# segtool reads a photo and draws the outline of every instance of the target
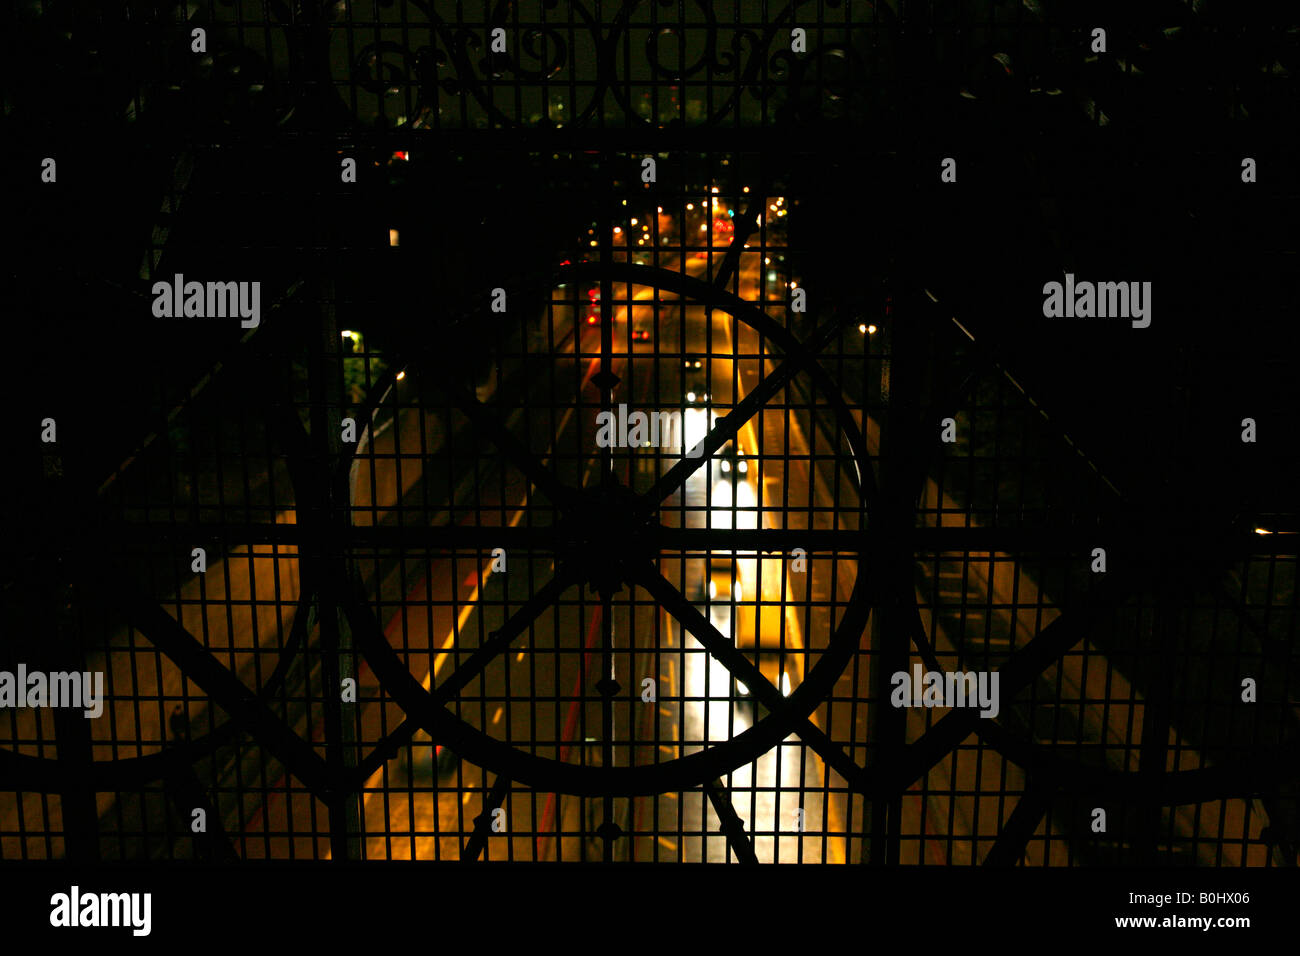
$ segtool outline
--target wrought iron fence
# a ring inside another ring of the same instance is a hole
[[[1221,27],[1188,10],[1111,34],[1124,62],[1103,68],[1087,56],[1088,25],[1035,4],[943,13],[829,1],[770,10],[745,4],[485,5],[478,19],[438,3],[214,4],[140,28],[48,9],[31,22],[148,56],[110,65],[132,141],[164,177],[136,285],[73,266],[135,326],[154,299],[141,290],[179,275],[261,281],[261,321],[211,334],[201,376],[158,374],[147,410],[123,423],[131,455],[105,474],[86,467],[72,437],[23,445],[13,464],[40,496],[15,522],[24,557],[6,568],[6,666],[105,675],[103,718],[21,707],[0,716],[0,855],[7,859],[495,859],[1067,865],[1151,861],[1226,866],[1295,864],[1294,517],[1255,508],[1205,528],[1185,523],[1195,503],[1149,497],[1022,383],[1014,349],[970,318],[982,308],[927,251],[929,201],[885,196],[926,188],[907,168],[938,134],[911,107],[968,131],[997,123],[1012,99],[1083,137],[1121,119],[1134,73],[1160,73],[1186,42],[1218,47]],[[1282,25],[1204,89],[1205,110],[1278,112],[1294,37]],[[926,673],[971,675],[970,700],[923,695]],[[1039,195],[1010,226],[1060,230],[1062,220]],[[1026,160],[1020,138],[984,151],[1011,165]],[[192,343],[155,314],[142,336]]]

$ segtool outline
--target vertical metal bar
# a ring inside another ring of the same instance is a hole
[[[601,408],[608,412],[612,407],[613,390],[618,380],[612,369],[613,326],[615,315],[610,270],[613,261],[612,234],[614,212],[611,204],[606,202],[597,223],[599,252],[602,269],[601,280],[601,375],[604,381],[601,387]],[[600,593],[601,607],[601,629],[600,684],[603,688],[606,681],[613,681],[613,615],[612,592],[603,586]],[[613,695],[612,691],[601,693],[601,766],[613,767],[615,756],[613,746]],[[603,820],[598,832],[603,838],[602,858],[606,863],[614,860],[614,840],[607,828],[613,827],[613,797],[605,794],[602,803]],[[613,448],[602,449],[601,486],[607,489],[617,483],[613,468]],[[631,304],[629,300],[627,311],[629,325],[631,318]],[[607,152],[604,156],[608,167],[610,158]]]
[[[97,804],[94,789],[82,782],[90,778],[89,770],[93,755],[89,724],[81,709],[64,706],[53,708],[58,758],[66,773],[67,784],[60,790],[60,804],[67,859],[77,862],[94,862],[100,859]],[[44,577],[46,596],[54,618],[55,651],[49,657],[61,670],[78,673],[86,670],[86,656],[73,615],[74,588],[67,580],[70,570],[65,557],[47,558],[48,570]],[[54,491],[64,483],[57,478],[47,480],[48,502],[60,497]],[[75,528],[70,527],[58,539],[61,545],[74,539]],[[61,509],[48,508],[46,514],[66,513],[67,503]]]
[[[892,674],[908,670],[910,649],[909,624],[915,597],[911,570],[914,561],[908,543],[915,508],[917,479],[924,474],[918,466],[918,456],[925,445],[923,432],[928,426],[921,413],[923,337],[917,325],[926,316],[924,305],[900,294],[892,327],[890,412],[881,423],[880,526],[871,531],[883,541],[882,566],[867,572],[880,575],[882,599],[871,615],[871,646],[876,653],[873,680],[876,716],[871,750],[874,763],[891,763],[900,755],[906,741],[906,710],[890,705]],[[900,792],[873,798],[870,814],[869,842],[862,856],[873,865],[893,865],[899,863],[902,808]],[[911,289],[912,298],[920,295]]]
[[[325,718],[326,758],[331,797],[328,803],[331,856],[335,859],[359,860],[362,856],[360,795],[347,787],[356,764],[357,704],[345,711],[342,702],[343,680],[356,679],[351,634],[334,595],[346,593],[346,554],[342,546],[349,519],[346,472],[339,467],[342,458],[343,356],[335,312],[335,290],[332,278],[324,274],[319,282],[321,318],[320,332],[315,341],[311,381],[313,442],[324,452],[321,467],[329,477],[324,500],[318,503],[323,510],[314,520],[325,530],[316,557],[326,581],[320,592],[320,647]]]

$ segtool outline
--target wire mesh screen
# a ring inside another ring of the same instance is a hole
[[[82,335],[77,385],[26,392],[8,499],[15,541],[5,565],[0,858],[777,862],[1064,866],[1112,863],[1293,866],[1297,854],[1294,446],[1286,366],[1255,362],[1249,343],[1206,344],[1216,309],[1262,312],[1295,296],[1267,267],[1295,253],[1294,219],[1259,230],[1260,210],[1295,207],[1294,184],[1278,176],[1245,199],[1204,183],[1239,172],[1239,152],[1150,135],[1145,126],[1180,88],[1185,120],[1250,128],[1285,162],[1269,131],[1291,120],[1295,27],[1278,13],[1231,62],[1191,70],[1235,35],[1227,14],[1180,5],[1116,13],[1102,45],[1073,7],[1044,5],[753,4],[195,3],[139,19],[48,4],[16,13],[58,61],[85,57],[111,81],[77,101],[120,146],[97,170],[47,121],[50,93],[7,80],[15,170],[53,151],[59,172],[19,210],[32,247],[14,260],[56,298],[37,302],[10,270],[9,304],[49,336]],[[1154,310],[1183,321],[1042,329],[1044,283],[1070,272],[1155,276]],[[1224,285],[1176,291],[1173,270],[1231,275]],[[62,230],[121,211],[67,239],[72,254],[48,255]],[[61,376],[53,357],[29,371],[34,382]],[[76,317],[89,300],[111,329]]]

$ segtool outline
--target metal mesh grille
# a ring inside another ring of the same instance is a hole
[[[59,298],[46,310],[8,275],[7,298],[28,321],[55,312],[49,336],[80,328],[68,313],[91,298],[138,338],[101,344],[120,369],[122,410],[105,426],[92,384],[23,407],[60,423],[57,441],[22,440],[13,460],[15,546],[5,568],[5,669],[103,672],[103,716],[25,707],[0,712],[0,858],[588,860],[1068,865],[1149,862],[1231,866],[1293,865],[1300,833],[1295,802],[1295,531],[1285,369],[1264,369],[1242,395],[1268,441],[1267,459],[1235,447],[1238,412],[1214,407],[1203,354],[1182,339],[1143,393],[1170,428],[1144,471],[1117,432],[1150,428],[1111,406],[1097,427],[1051,379],[1071,366],[1059,340],[1016,344],[1041,288],[1066,262],[1127,268],[1141,250],[1099,254],[1088,205],[1113,202],[1113,183],[1158,176],[1171,156],[1134,133],[1202,50],[1221,50],[1232,27],[1183,7],[1133,13],[1111,32],[1111,57],[1089,55],[1089,24],[1040,4],[937,9],[829,2],[772,9],[749,4],[321,5],[208,4],[154,23],[88,22],[61,6],[24,14],[36,33],[76,27],[56,57],[85,52],[114,80],[99,122],[124,136],[116,159],[133,212],[101,236],[78,235],[79,258],[18,254]],[[1206,123],[1286,122],[1295,27],[1271,22],[1239,61],[1202,72],[1184,107]],[[1294,252],[1295,233],[1264,232],[1211,189],[1134,212],[1139,227],[1190,209],[1212,219],[1239,275]],[[261,281],[261,324],[149,317],[154,281]],[[930,671],[998,675],[996,717],[962,706],[896,706],[893,677]],[[37,247],[90,207],[119,203],[67,148],[58,153],[65,198],[23,200]],[[1209,426],[1204,455],[1255,478],[1200,505],[1187,437]],[[5,118],[33,155],[59,138],[40,121],[44,93],[12,85]],[[1199,150],[1180,175],[1185,186],[1217,163],[1236,177],[1237,153]],[[962,193],[936,194],[940,158],[960,151]],[[1090,193],[1083,142],[1121,170]],[[1003,131],[1011,104],[1034,115],[1044,138]],[[1241,388],[1253,374],[1229,355],[1222,375]],[[1265,202],[1295,207],[1290,184],[1273,183]],[[1259,302],[1295,296],[1267,277]]]

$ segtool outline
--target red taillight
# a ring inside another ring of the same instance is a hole
[[[590,314],[587,318],[587,322],[590,326],[596,324],[598,320],[596,316]]]

